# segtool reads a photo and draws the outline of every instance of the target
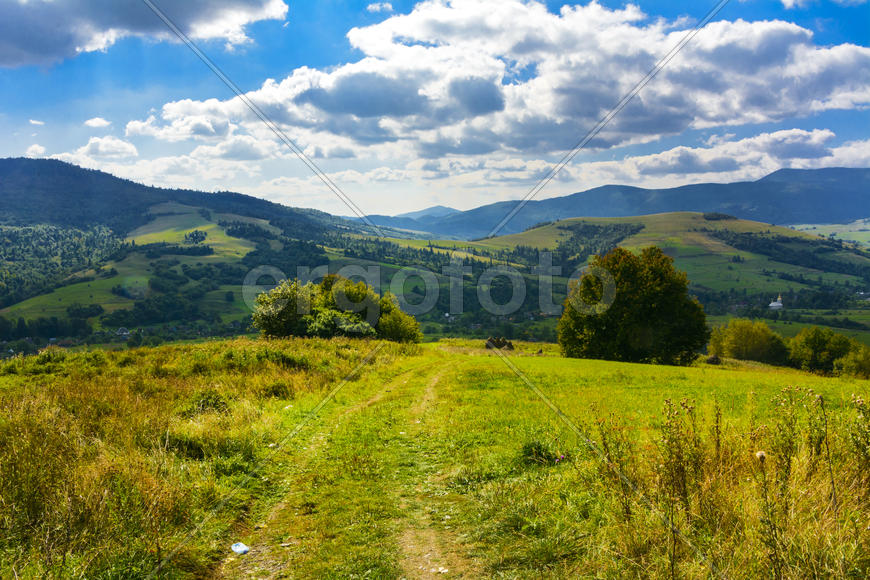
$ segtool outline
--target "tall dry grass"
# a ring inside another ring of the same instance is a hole
[[[127,578],[147,576],[214,507],[221,506],[216,516],[183,546],[163,575],[206,574],[216,554],[216,547],[235,524],[244,520],[254,501],[270,491],[259,470],[271,444],[283,438],[303,412],[285,412],[286,400],[311,398],[343,377],[357,365],[372,345],[343,340],[234,341],[111,352],[69,352],[51,348],[36,356],[12,359],[0,366],[0,577],[47,577]],[[388,344],[371,364],[382,366],[402,353],[404,347]]]

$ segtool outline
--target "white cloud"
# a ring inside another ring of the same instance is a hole
[[[85,121],[84,124],[85,126],[93,128],[105,128],[110,126],[111,122],[101,117],[95,117]]]
[[[42,121],[38,120],[30,119],[29,122],[32,125],[40,126],[44,126],[46,124]]]
[[[577,164],[573,166],[578,180],[588,187],[613,183],[641,184],[651,187],[668,187],[690,183],[713,182],[727,182],[758,179],[781,168],[866,167],[870,164],[870,140],[849,142],[838,146],[831,145],[837,136],[829,129],[817,129],[810,131],[799,129],[787,129],[735,140],[726,135],[716,140],[708,140],[709,147],[677,147],[653,154],[629,157],[618,161],[606,161]]]
[[[245,135],[238,135],[230,138],[214,146],[200,145],[190,155],[195,158],[208,158],[241,161],[247,161],[260,160],[275,157],[280,153],[276,144],[272,141],[259,140],[253,137]]]
[[[367,6],[366,9],[369,12],[377,13],[382,12],[393,12],[393,7],[391,3],[387,2],[378,2],[376,3],[372,3]]]
[[[185,141],[190,139],[199,140],[207,140],[230,136],[232,128],[227,116],[221,111],[213,109],[206,114],[188,114],[189,109],[185,108],[184,112],[174,113],[173,110],[184,104],[185,101],[166,104],[163,109],[162,118],[169,124],[161,124],[153,114],[144,121],[131,121],[126,124],[125,136],[149,136],[171,142]],[[207,105],[208,101],[201,103]]]
[[[408,156],[438,159],[446,155],[543,154],[568,150],[686,33],[687,22],[648,18],[635,6],[611,10],[597,3],[567,7],[554,15],[542,3],[513,0],[431,0],[419,3],[410,14],[394,15],[373,26],[352,29],[348,34],[351,45],[364,53],[363,59],[323,71],[302,66],[280,81],[270,79],[246,95],[306,148],[318,147],[324,139],[345,139],[372,156],[379,156],[394,143]],[[707,25],[671,64],[622,111],[588,147],[601,149],[647,142],[688,130],[763,123],[835,109],[855,109],[870,106],[870,48],[855,45],[817,46],[811,31],[786,21],[718,21]],[[127,124],[127,135],[146,135],[167,141],[229,139],[235,129],[255,135],[261,122],[236,98],[225,100],[184,100],[165,104],[159,114]]]
[[[321,69],[301,66],[282,79],[268,79],[246,95],[300,147],[337,179],[353,185],[366,211],[415,209],[409,190],[460,208],[521,195],[550,168],[549,163],[574,145],[693,25],[686,19],[649,18],[634,4],[615,10],[594,2],[550,12],[543,3],[530,0],[425,0],[407,14],[391,14],[378,24],[349,30],[348,42],[363,55],[359,60]],[[663,71],[587,146],[598,160],[602,151],[703,130],[713,134],[699,147],[683,147],[617,161],[597,161],[568,167],[545,193],[552,196],[607,183],[674,185],[687,181],[725,181],[758,177],[781,167],[826,166],[830,163],[857,163],[867,153],[864,141],[838,145],[831,131],[774,131],[738,140],[753,125],[781,126],[787,120],[832,111],[870,108],[870,48],[853,44],[818,45],[811,30],[790,22],[734,20],[709,23]],[[293,156],[239,98],[173,101],[124,125],[127,139],[145,138],[191,146],[188,154],[151,160],[110,161],[81,152],[86,162],[116,168],[123,176],[166,185],[206,187],[218,175],[246,180],[233,186],[295,204],[329,194],[295,162],[275,163]],[[371,210],[363,196],[373,195]]]
[[[40,157],[44,155],[46,151],[46,148],[38,144],[33,144],[26,150],[25,155],[27,157]]]
[[[112,136],[104,137],[91,137],[86,145],[80,148],[75,152],[79,155],[95,159],[124,159],[138,156],[137,148],[131,143],[122,140]]]
[[[143,2],[96,2],[85,0],[0,0],[0,14],[4,15],[0,23],[0,66],[12,67],[26,65],[54,63],[81,53],[106,50],[120,39],[133,36],[173,42],[179,41],[159,18]],[[166,15],[183,31],[195,40],[223,40],[229,48],[251,41],[245,32],[247,25],[264,20],[284,20],[289,9],[283,0],[186,0],[188,1],[160,4]]]

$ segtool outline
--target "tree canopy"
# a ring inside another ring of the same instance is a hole
[[[571,357],[594,358],[632,362],[648,362],[664,364],[688,364],[705,345],[709,334],[703,309],[697,300],[689,296],[687,275],[673,268],[673,260],[657,247],[648,247],[638,255],[619,247],[604,256],[594,256],[591,261],[589,273],[571,284],[562,317],[558,325],[558,340],[564,355]]]

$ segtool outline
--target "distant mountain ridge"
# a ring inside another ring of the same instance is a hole
[[[685,211],[726,213],[739,218],[782,225],[799,224],[848,223],[870,216],[870,168],[829,168],[812,170],[782,169],[756,181],[725,184],[708,183],[656,189],[619,185],[608,185],[561,197],[529,201],[497,234],[519,233],[539,223],[578,217],[623,217]],[[47,224],[76,227],[106,225],[122,235],[150,220],[147,208],[169,200],[222,213],[230,213],[291,224],[304,238],[328,230],[348,230],[360,233],[375,233],[357,218],[341,218],[317,210],[289,207],[252,196],[229,192],[209,193],[183,189],[168,189],[142,185],[101,171],[84,169],[58,160],[19,158],[0,159],[0,224],[22,225]],[[519,203],[515,200],[493,203],[462,212],[442,205],[394,216],[368,215],[370,221],[381,227],[405,231],[411,237],[437,237],[457,239],[475,239],[487,236]],[[404,235],[388,231],[386,235]]]
[[[622,217],[684,211],[727,213],[743,219],[779,224],[828,223],[847,223],[870,216],[870,168],[827,168],[812,170],[782,169],[756,181],[725,184],[707,183],[660,189],[650,189],[620,185],[608,185],[561,197],[531,201],[506,224],[499,234],[517,233],[539,223],[577,217]],[[415,218],[404,216],[368,216],[377,225],[429,232],[438,236],[465,239],[483,238],[517,205],[518,201],[504,201],[450,214],[442,217],[426,215]]]
[[[437,205],[425,209],[407,213],[399,214],[395,217],[401,217],[414,219],[427,218],[436,218],[445,217],[457,213],[461,213],[460,210],[441,205]]]

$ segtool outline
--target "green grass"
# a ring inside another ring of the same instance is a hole
[[[639,487],[636,495],[503,361],[476,341],[451,340],[411,347],[387,345],[310,422],[295,430],[328,391],[361,362],[374,343],[339,340],[248,341],[238,340],[110,353],[49,353],[0,365],[0,507],[0,567],[6,576],[145,577],[163,557],[173,554],[163,572],[171,577],[421,577],[445,568],[444,577],[710,577],[710,562],[726,577],[765,577],[775,564],[785,576],[865,577],[870,570],[867,477],[870,459],[870,423],[852,403],[852,395],[868,396],[868,383],[736,362],[680,368],[560,358],[554,345],[522,344],[510,355],[512,363]],[[823,435],[815,394],[824,395],[828,437]],[[243,557],[228,551],[232,542],[243,541],[253,549]],[[682,536],[672,536],[659,517],[668,513]],[[221,506],[202,528],[188,536],[215,506]],[[765,465],[754,458],[759,449],[768,453]],[[832,474],[837,495],[835,506],[830,495]]]
[[[160,242],[183,244],[185,235],[195,230],[206,231],[207,237],[204,243],[214,248],[215,254],[209,258],[240,258],[255,248],[254,244],[247,240],[228,236],[222,227],[218,226],[218,221],[243,221],[257,224],[270,230],[274,229],[266,221],[229,214],[215,214],[208,220],[199,213],[200,208],[169,202],[152,207],[149,212],[155,217],[151,222],[129,233],[126,239],[140,245]]]

